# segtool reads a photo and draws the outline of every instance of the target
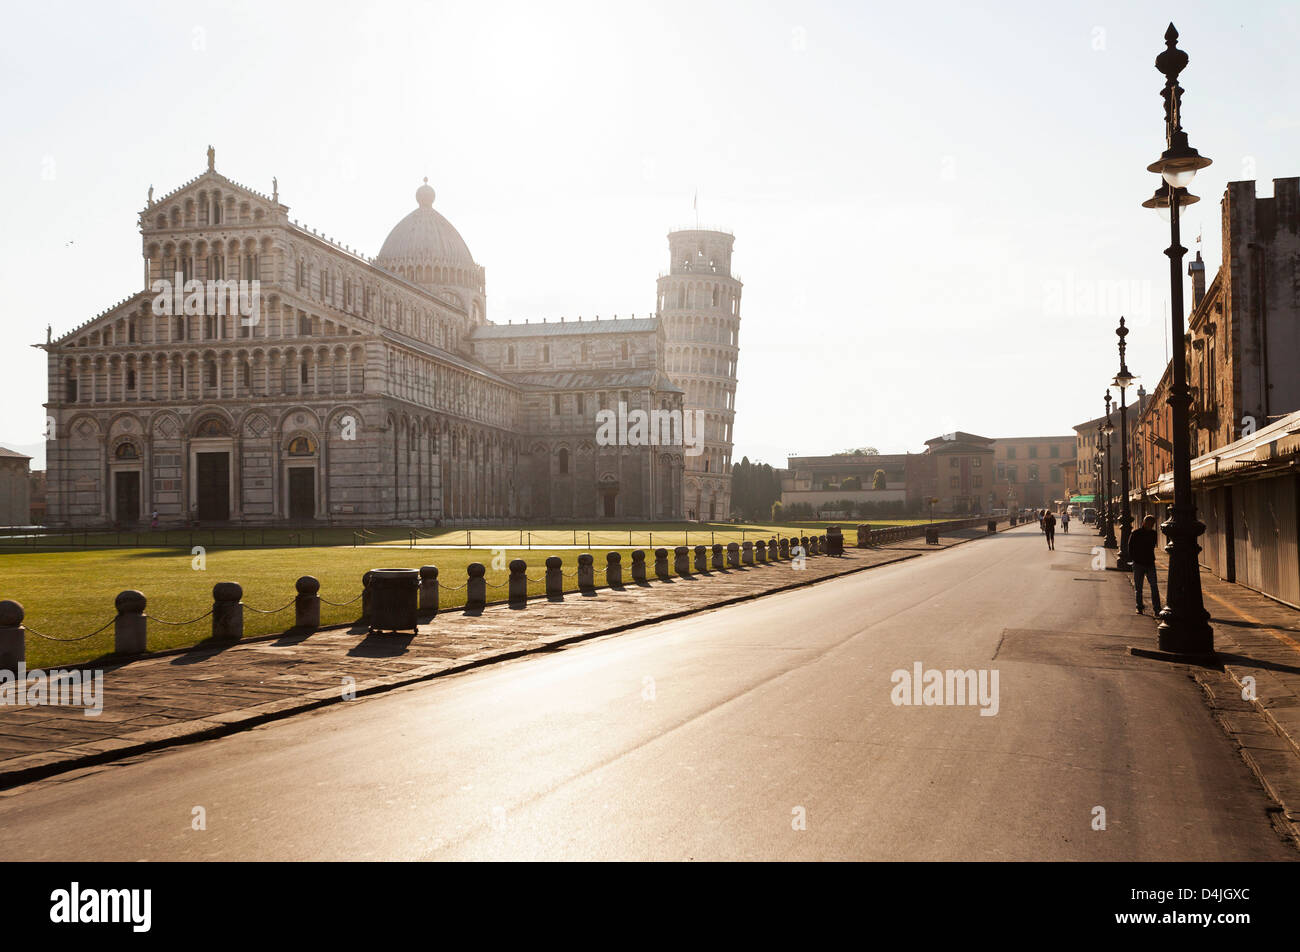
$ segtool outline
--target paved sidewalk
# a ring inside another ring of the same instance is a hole
[[[1211,616],[1216,650],[1223,669],[1197,667],[1192,671],[1205,691],[1221,725],[1239,746],[1240,753],[1278,804],[1293,836],[1300,840],[1300,612],[1241,585],[1225,582],[1203,568],[1200,574],[1204,604]],[[1157,550],[1157,570],[1162,596],[1167,581],[1167,555]]]
[[[986,536],[983,529],[969,529],[944,537],[938,547],[914,539],[872,549],[848,548],[844,557],[809,557],[804,570],[793,570],[789,561],[711,573],[704,576],[565,595],[562,599],[533,598],[524,609],[492,604],[478,616],[458,610],[439,614],[416,634],[371,634],[362,626],[327,629],[304,635],[295,633],[152,655],[104,668],[104,710],[97,716],[85,716],[79,708],[44,706],[0,707],[0,788],[166,746],[218,736],[314,708],[565,644],[706,610],[905,559]]]

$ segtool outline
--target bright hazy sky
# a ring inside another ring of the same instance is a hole
[[[141,240],[135,223],[151,183],[160,196],[202,171],[210,142],[223,175],[267,193],[274,175],[292,217],[370,255],[409,210],[423,175],[486,273],[491,320],[644,314],[654,308],[655,276],[668,265],[666,231],[690,222],[697,189],[700,221],[735,231],[735,266],[743,281],[735,455],[783,465],[786,453],[819,454],[864,444],[899,453],[955,428],[992,436],[1056,434],[1097,415],[1116,364],[1113,329],[1122,308],[1131,320],[1130,368],[1153,386],[1166,356],[1167,226],[1140,205],[1158,181],[1144,169],[1163,149],[1162,78],[1152,66],[1172,14],[1192,63],[1184,73],[1184,121],[1193,145],[1216,161],[1191,186],[1204,200],[1185,216],[1184,244],[1193,250],[1201,226],[1210,278],[1219,267],[1219,203],[1226,181],[1256,178],[1267,196],[1273,177],[1299,175],[1300,5],[1279,3],[963,3],[490,3],[39,3],[11,7],[0,43],[5,136],[0,171],[7,186],[0,267],[8,308],[0,327],[0,443],[29,447],[42,439],[45,354],[28,346],[73,327],[141,288]]]

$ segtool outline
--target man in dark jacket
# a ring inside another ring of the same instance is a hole
[[[1054,550],[1054,534],[1056,522],[1056,516],[1051,512],[1045,510],[1042,519],[1042,525],[1049,550]]]
[[[1133,578],[1136,596],[1136,612],[1140,614],[1144,612],[1143,597],[1143,579],[1148,580],[1154,612],[1157,616],[1161,610],[1161,604],[1157,583],[1154,552],[1158,540],[1155,528],[1155,517],[1149,514],[1143,521],[1142,527],[1132,532],[1129,541],[1129,556],[1133,570]]]

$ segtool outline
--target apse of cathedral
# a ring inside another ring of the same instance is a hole
[[[741,283],[731,272],[732,234],[698,227],[669,232],[670,268],[658,278],[656,314],[625,319],[489,321],[485,274],[456,228],[435,208],[436,194],[426,179],[415,191],[416,207],[396,224],[373,259],[292,220],[274,179],[269,196],[224,177],[210,148],[205,172],[159,198],[150,193],[139,219],[144,263],[143,288],[68,333],[47,341],[48,522],[66,526],[353,524],[500,524],[521,519],[555,521],[721,519],[728,517]],[[609,438],[600,421],[636,411],[678,424],[667,439]]]

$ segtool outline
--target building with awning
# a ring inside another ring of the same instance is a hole
[[[1198,457],[1191,462],[1192,486],[1199,519],[1206,525],[1205,533],[1200,538],[1200,563],[1220,578],[1246,586],[1285,603],[1300,607],[1300,534],[1297,530],[1297,502],[1300,486],[1300,410],[1288,414],[1248,436]],[[1160,517],[1173,495],[1172,473],[1164,473],[1158,482],[1156,499],[1149,496],[1135,510],[1135,522],[1149,512]]]

